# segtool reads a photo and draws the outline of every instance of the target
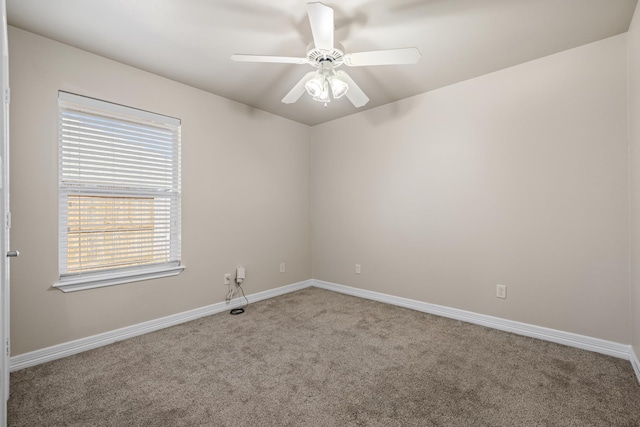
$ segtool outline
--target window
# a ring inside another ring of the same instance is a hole
[[[59,269],[60,279],[54,286],[66,292],[179,274],[183,269],[180,258],[180,120],[173,118],[59,91]]]

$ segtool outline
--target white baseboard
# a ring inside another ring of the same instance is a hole
[[[80,339],[60,344],[19,355],[10,358],[9,365],[10,372],[51,361],[123,340],[207,316],[219,313],[237,307],[243,306],[245,302],[243,298],[235,298],[228,303],[222,302],[210,305],[130,326]],[[252,303],[313,286],[312,280],[300,282],[253,294],[247,295],[248,302]]]
[[[581,335],[551,329],[424,302],[313,279],[300,282],[253,294],[247,295],[247,299],[252,303],[310,287],[312,286],[354,296],[377,301],[492,328],[608,355],[631,361],[637,377],[640,382],[640,361],[631,346]],[[225,311],[243,305],[245,300],[236,297],[228,304],[222,302],[107,332],[37,350],[10,358],[9,365],[10,372],[37,365],[123,340]]]
[[[640,383],[640,361],[638,357],[633,348],[634,347],[631,347],[630,352],[630,360],[638,380]]]
[[[312,286],[407,308],[427,313],[488,327],[521,335],[540,339],[629,360],[631,355],[631,346],[595,338],[514,321],[419,301],[346,286],[314,279]],[[637,375],[639,371],[640,365],[635,365]]]

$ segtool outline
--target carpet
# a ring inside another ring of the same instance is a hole
[[[231,316],[225,312],[12,373],[8,409],[8,426],[449,426],[640,426],[640,387],[629,361],[316,288],[309,288],[250,305],[243,315]]]

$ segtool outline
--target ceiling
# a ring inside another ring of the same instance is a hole
[[[296,104],[283,104],[281,100],[303,75],[314,69],[308,65],[232,62],[229,57],[235,53],[304,57],[312,40],[305,0],[293,0],[7,0],[7,20],[11,25],[305,124],[313,125],[351,114],[622,33],[628,30],[637,0],[354,0],[348,1],[322,0],[334,9],[336,42],[341,44],[345,53],[416,46],[423,55],[417,64],[344,68],[371,100],[358,110],[344,97],[324,106],[305,93]]]

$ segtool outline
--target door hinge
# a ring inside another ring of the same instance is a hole
[[[5,90],[5,103],[8,104],[10,103],[10,89],[8,86]]]
[[[7,338],[6,341],[6,356],[9,357],[10,355],[10,338]]]
[[[6,228],[9,229],[11,228],[12,219],[11,218],[11,212],[7,212],[6,217]]]

